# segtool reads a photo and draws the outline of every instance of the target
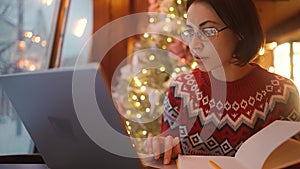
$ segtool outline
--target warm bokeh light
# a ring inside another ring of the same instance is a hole
[[[192,62],[191,64],[191,68],[194,69],[198,67],[198,66],[197,62]]]
[[[274,61],[275,73],[277,73],[287,78],[290,78],[290,69],[291,71],[290,62],[290,45],[289,43],[285,43],[280,45],[274,49]]]
[[[40,64],[38,63],[39,62],[33,59],[21,59],[17,61],[17,66],[22,69],[24,69],[30,71],[34,71],[40,69]]]
[[[155,21],[155,20],[152,16],[150,19],[149,17],[149,22],[152,23],[156,22]]]
[[[26,42],[24,41],[18,41],[17,44],[18,48],[22,51],[24,51],[26,48]]]
[[[175,9],[172,5],[170,8],[169,6],[169,11],[173,12]]]
[[[77,20],[74,25],[73,28],[72,34],[77,37],[82,37],[83,34],[85,30],[87,24],[87,20],[86,18],[82,18],[82,19]]]
[[[31,38],[33,35],[33,33],[29,31],[28,32],[24,32],[24,37],[29,38]]]
[[[163,72],[167,69],[163,66],[162,67],[161,66],[159,70],[162,72]]]
[[[148,33],[144,33],[143,37],[146,38],[148,38],[150,35]]]
[[[53,1],[54,0],[42,0],[42,3],[47,6],[51,6],[51,5]]]
[[[265,54],[265,49],[263,48],[261,48],[258,54],[261,56]]]
[[[300,72],[299,74],[300,70],[300,42],[293,42],[293,53],[294,51],[293,60],[293,64],[294,78],[294,82],[296,85],[299,91],[300,91]]]
[[[155,56],[154,55],[150,55],[149,60],[151,61],[155,60]]]
[[[187,17],[187,14],[186,12],[183,16],[186,20]]]
[[[300,49],[299,51],[300,46],[300,42],[293,42],[291,43],[285,43],[277,46],[274,50],[274,72],[279,74],[285,77],[290,79],[292,78],[293,81],[297,87],[300,92],[300,73],[299,75],[300,69]],[[290,53],[293,52],[293,63],[291,63],[290,56],[291,58]],[[293,71],[293,77],[291,77],[291,73],[292,69]],[[291,50],[291,46],[292,44],[293,51],[289,51]],[[293,70],[291,67],[291,66],[293,66]]]
[[[177,4],[182,4],[182,1],[181,0],[177,0]]]
[[[269,72],[274,73],[275,72],[275,68],[272,66],[270,66],[268,70]]]
[[[265,46],[266,50],[274,50],[277,46],[278,45],[277,42],[270,42],[272,43],[267,43]]]
[[[41,40],[42,39],[38,36],[37,35],[34,39],[35,44],[36,43],[39,43]]]
[[[42,48],[43,47],[46,47],[47,43],[44,39],[41,43]]]
[[[168,24],[167,26],[166,24],[163,28],[164,31],[168,32],[169,30]]]

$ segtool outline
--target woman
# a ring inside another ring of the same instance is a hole
[[[164,105],[161,135],[154,137],[150,134],[145,142],[146,150],[150,153],[154,153],[156,159],[160,158],[160,154],[164,152],[164,164],[168,164],[172,158],[176,158],[180,154],[234,156],[239,146],[254,134],[272,122],[278,119],[300,121],[298,92],[292,81],[281,76],[269,72],[263,69],[258,65],[251,62],[264,43],[264,37],[255,6],[251,0],[187,0],[187,29],[182,32],[182,38],[188,45],[199,68],[187,73],[182,74],[174,79],[169,89]]]

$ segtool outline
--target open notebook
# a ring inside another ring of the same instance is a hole
[[[248,139],[241,146],[234,157],[222,156],[190,156],[180,155],[178,158],[178,169],[196,169],[200,166],[204,168],[214,168],[210,161],[212,161],[218,166],[223,169],[277,169],[287,167],[294,164],[300,163],[300,142],[289,138],[296,134],[300,131],[300,122],[284,121],[277,120],[272,123]]]

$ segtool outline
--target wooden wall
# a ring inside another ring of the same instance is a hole
[[[139,12],[147,12],[148,2],[147,0],[94,0],[94,33],[98,30],[103,26],[108,23],[114,20],[127,15]],[[106,77],[107,83],[110,87],[112,77],[115,70],[119,63],[127,57],[128,49],[128,39],[125,39],[115,45],[105,56],[102,61],[101,64],[102,71]],[[90,61],[97,61],[97,55],[101,49],[101,45],[98,45],[104,42],[99,38],[95,38],[93,42],[93,47],[91,56]],[[108,40],[110,34],[113,34],[117,32],[108,32]],[[122,31],[121,27],[118,31]]]

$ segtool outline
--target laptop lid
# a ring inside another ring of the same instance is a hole
[[[111,168],[143,168],[141,161],[137,158],[136,153],[128,136],[125,130],[123,122],[115,108],[113,102],[98,68],[97,63],[75,68],[66,68],[52,69],[36,72],[30,72],[0,76],[0,85],[3,89],[20,117],[46,163],[49,168],[56,169],[98,168],[108,166]]]

